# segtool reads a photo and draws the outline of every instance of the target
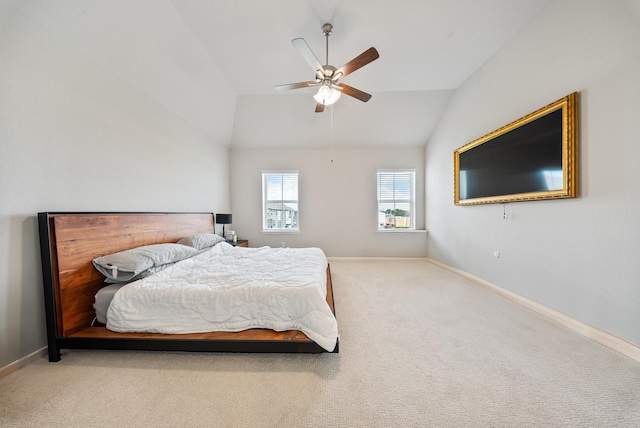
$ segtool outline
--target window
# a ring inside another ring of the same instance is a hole
[[[263,171],[262,178],[263,204],[263,230],[268,231],[298,231],[298,171]]]
[[[377,170],[378,230],[415,229],[415,170]]]

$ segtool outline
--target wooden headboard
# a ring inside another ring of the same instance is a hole
[[[97,257],[128,249],[151,244],[176,242],[181,238],[195,233],[214,232],[214,215],[210,213],[60,213],[47,212],[38,214],[45,296],[48,335],[65,336],[89,326],[95,315],[93,305],[95,293],[104,285],[104,277],[92,266],[92,260]]]

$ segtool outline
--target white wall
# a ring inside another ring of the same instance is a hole
[[[634,343],[640,345],[640,226],[640,200],[637,184],[640,180],[640,131],[637,126],[640,112],[640,1],[565,0],[555,2],[481,68],[456,92],[425,150],[427,177],[426,223],[430,233],[428,251],[431,258],[467,272]],[[508,220],[502,220],[503,205],[455,207],[453,203],[453,150],[574,91],[579,91],[580,124],[579,175],[580,196],[576,199],[514,203],[506,205]],[[493,257],[494,249],[502,252],[499,260]]]
[[[228,169],[229,161],[228,141],[219,141],[196,130],[189,124],[133,88],[86,56],[71,43],[24,14],[18,12],[0,22],[0,183],[0,368],[46,346],[42,280],[36,214],[41,211],[222,211],[230,209]],[[221,100],[234,110],[234,97]],[[226,134],[232,135],[229,125]]]
[[[328,256],[425,257],[427,236],[425,232],[393,233],[377,232],[377,192],[376,174],[378,168],[415,168],[417,185],[417,229],[424,229],[424,149],[383,150],[231,150],[231,199],[234,224],[231,226],[239,236],[250,240],[250,246],[281,246],[282,242],[291,247],[316,246],[322,248]],[[262,233],[262,180],[261,175],[263,170],[299,170],[299,234],[284,234]]]
[[[301,90],[280,92],[273,95],[239,95],[237,100],[232,145],[236,149],[304,148],[321,150],[329,148],[332,140],[334,147],[342,149],[388,148],[390,140],[395,148],[422,148],[435,127],[444,108],[453,94],[454,90],[436,90],[375,93],[367,104],[346,95],[320,115],[314,113],[313,87]]]

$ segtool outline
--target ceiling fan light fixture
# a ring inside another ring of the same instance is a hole
[[[302,57],[315,72],[315,80],[274,86],[277,91],[319,86],[319,91],[313,96],[316,103],[315,113],[320,113],[325,110],[325,106],[334,104],[340,97],[342,92],[365,103],[373,96],[343,83],[337,81],[379,58],[379,54],[375,48],[371,47],[338,69],[329,64],[328,45],[328,40],[333,28],[331,24],[325,23],[322,28],[326,40],[326,65],[321,65],[319,61],[307,43],[301,38],[296,38],[291,41]]]
[[[326,106],[331,105],[339,99],[341,95],[341,91],[334,89],[327,85],[322,85],[319,89],[316,95],[314,95],[314,98],[317,103],[322,104]]]

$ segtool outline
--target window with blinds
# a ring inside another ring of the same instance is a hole
[[[263,171],[262,175],[263,205],[263,230],[274,231],[278,230],[287,231],[297,231],[299,227],[298,224],[298,171]]]
[[[378,228],[378,230],[409,229],[415,229],[415,170],[378,170],[377,175]]]

